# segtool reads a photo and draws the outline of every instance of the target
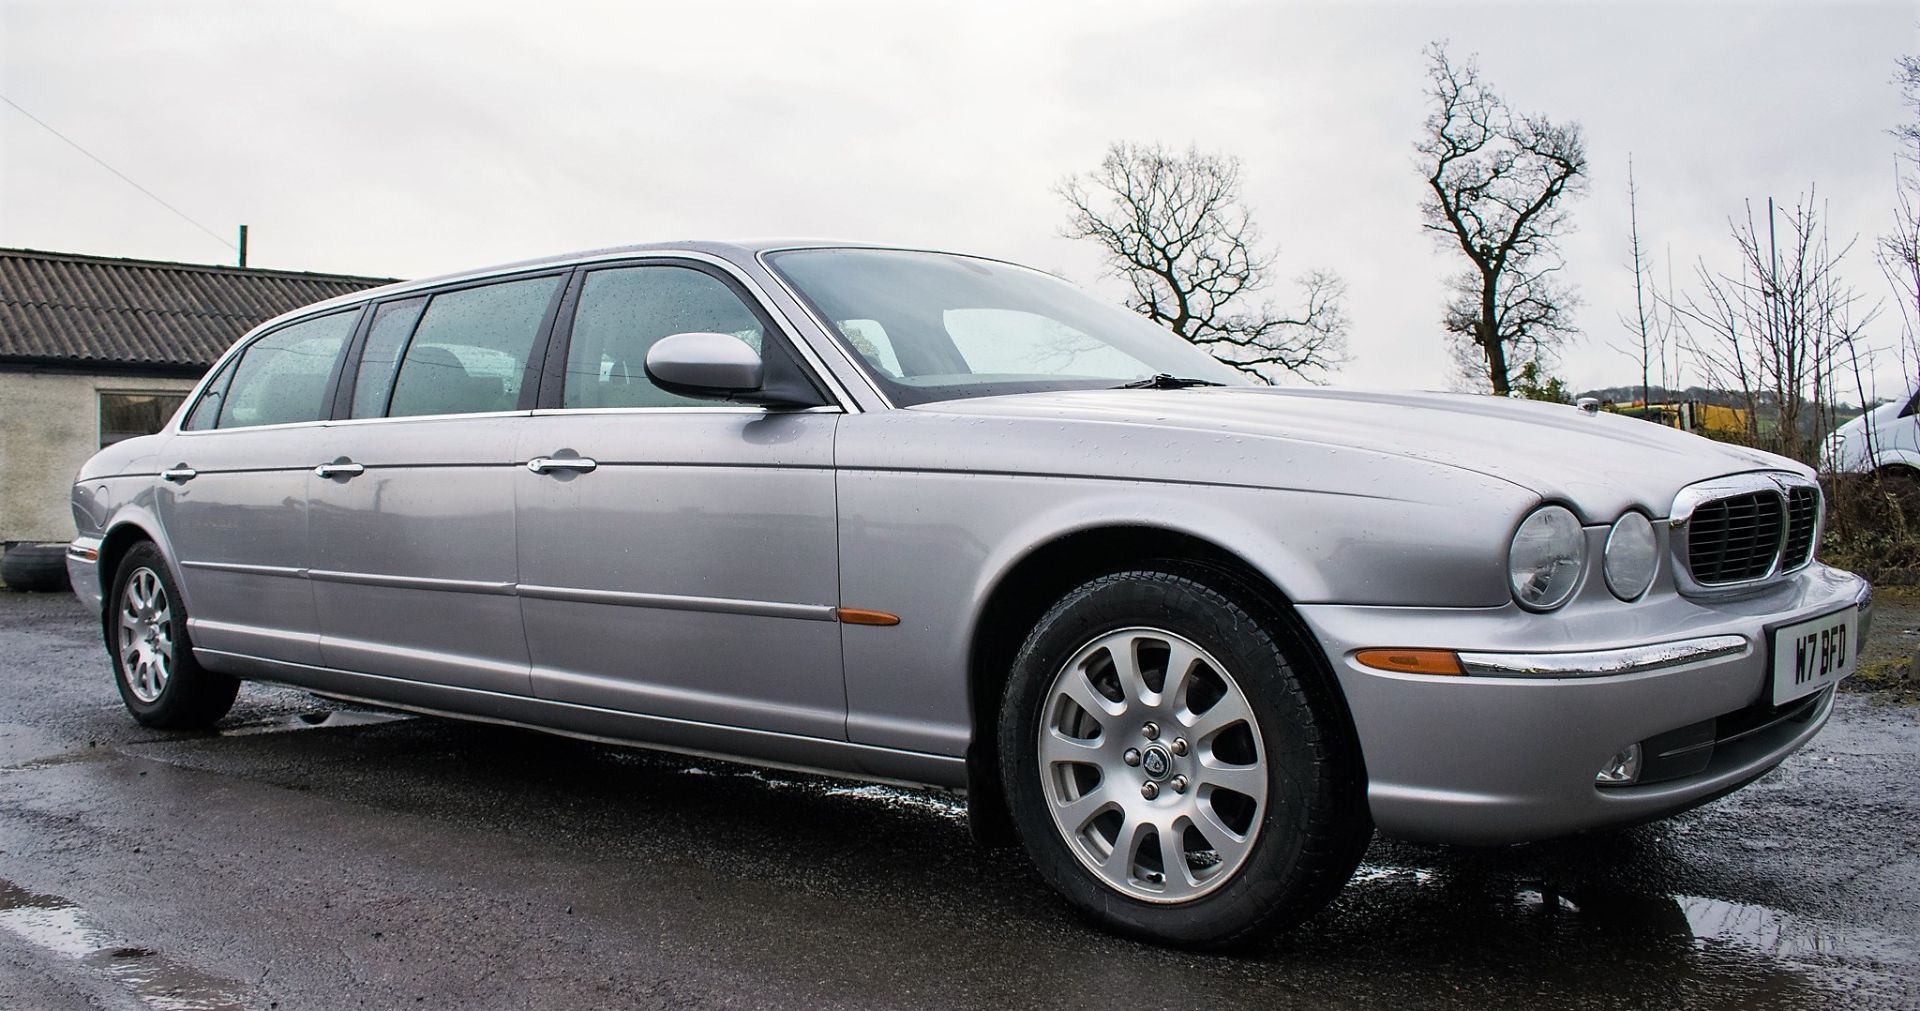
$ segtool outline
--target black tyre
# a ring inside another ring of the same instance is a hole
[[[1098,577],[1067,594],[1038,621],[1015,660],[1000,717],[999,751],[1003,783],[1016,830],[1041,874],[1076,908],[1109,929],[1146,940],[1195,948],[1222,947],[1297,923],[1324,907],[1350,877],[1371,837],[1361,765],[1337,691],[1284,620],[1223,575],[1171,566]]]
[[[65,592],[71,589],[65,558],[66,545],[22,543],[8,548],[0,559],[0,582],[10,589],[26,592]]]
[[[140,724],[167,729],[201,729],[211,726],[230,710],[240,684],[235,678],[203,669],[193,657],[185,607],[164,557],[150,542],[130,548],[119,566],[104,605],[104,634],[113,661],[120,695],[129,711]]]

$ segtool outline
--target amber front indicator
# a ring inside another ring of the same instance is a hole
[[[843,607],[836,609],[836,616],[842,623],[858,625],[883,626],[899,625],[901,619],[896,615],[883,611]]]
[[[1364,666],[1390,672],[1436,675],[1460,675],[1465,673],[1456,654],[1450,651],[1419,649],[1368,649],[1355,653],[1355,659]]]

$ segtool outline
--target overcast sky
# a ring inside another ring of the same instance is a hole
[[[1586,336],[1565,351],[1560,371],[1577,388],[1637,382],[1638,366],[1612,349],[1633,294],[1626,262],[1626,163],[1633,153],[1644,240],[1684,278],[1697,256],[1728,263],[1727,217],[1770,195],[1788,201],[1817,183],[1837,239],[1860,234],[1850,276],[1876,301],[1885,290],[1868,248],[1891,217],[1896,144],[1886,131],[1905,115],[1891,78],[1898,55],[1920,51],[1916,4],[1191,4],[647,3],[352,3],[185,0],[152,3],[0,0],[0,92],[222,236],[250,224],[253,266],[408,277],[574,249],[688,237],[821,236],[929,245],[1020,260],[1105,290],[1096,250],[1061,238],[1057,180],[1095,164],[1114,139],[1198,146],[1243,160],[1247,199],[1286,276],[1324,266],[1348,280],[1355,360],[1335,378],[1359,386],[1444,388],[1449,370],[1438,324],[1446,276],[1459,265],[1420,228],[1421,179],[1412,149],[1425,114],[1422,46],[1446,38],[1456,56],[1478,54],[1485,77],[1516,107],[1579,122],[1586,130],[1592,177],[1565,248]],[[117,179],[11,108],[0,106],[0,245],[172,260],[229,263],[233,252]],[[1876,329],[1892,340],[1893,313]]]

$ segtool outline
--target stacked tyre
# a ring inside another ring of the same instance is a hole
[[[19,543],[9,546],[0,558],[0,581],[8,589],[25,592],[65,592],[71,589],[65,561],[66,545],[60,544]]]

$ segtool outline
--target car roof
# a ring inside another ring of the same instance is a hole
[[[799,238],[761,238],[737,240],[689,240],[622,245],[563,253],[457,271],[370,288],[307,305],[261,324],[256,330],[293,318],[464,280],[476,280],[501,274],[563,266],[576,262],[660,253],[702,253],[743,265],[750,264],[759,253],[779,249],[804,248],[915,248],[868,242]]]

